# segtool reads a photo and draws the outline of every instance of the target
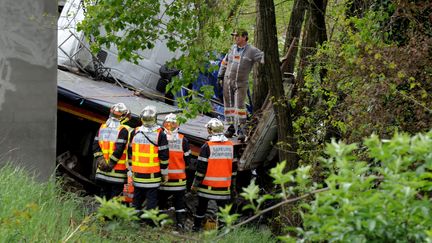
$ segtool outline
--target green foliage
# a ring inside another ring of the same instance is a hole
[[[424,241],[427,237],[427,232],[432,225],[432,220],[429,216],[432,205],[428,194],[432,189],[431,174],[432,168],[432,132],[411,137],[405,134],[395,134],[391,140],[380,141],[378,137],[374,135],[364,141],[365,146],[374,165],[370,166],[365,162],[360,161],[352,153],[358,147],[353,144],[349,145],[333,142],[329,144],[326,151],[328,158],[322,160],[328,169],[333,171],[325,181],[330,190],[316,195],[316,199],[310,204],[304,204],[304,229],[298,229],[305,241],[316,241],[397,242]]]
[[[82,199],[73,194],[65,193],[60,189],[61,183],[52,179],[45,183],[39,183],[35,181],[34,176],[23,169],[11,164],[1,166],[0,171],[0,242],[21,242],[25,241],[34,242],[58,242],[64,239],[78,226],[79,222],[86,220],[85,214],[89,213],[82,209],[80,205]],[[82,235],[81,240],[86,239],[91,240]]]
[[[412,137],[406,134],[395,133],[391,139],[380,140],[376,134],[364,139],[363,148],[368,155],[367,162],[359,159],[356,152],[359,148],[357,144],[347,144],[333,140],[326,145],[325,156],[320,158],[320,162],[327,172],[323,186],[311,182],[310,167],[300,167],[294,171],[284,172],[286,163],[282,162],[271,170],[271,175],[274,179],[274,183],[281,186],[283,190],[285,184],[293,184],[293,189],[283,192],[283,200],[279,206],[306,198],[308,194],[315,193],[315,198],[309,202],[301,203],[301,213],[303,221],[302,228],[289,228],[291,235],[283,236],[279,239],[288,242],[314,242],[318,241],[333,242],[422,242],[431,240],[432,219],[430,215],[432,207],[431,195],[432,189],[432,131],[425,134],[418,134]],[[255,213],[260,213],[257,209],[256,202],[259,197],[259,188],[252,182],[241,194],[250,204],[244,208],[255,209]],[[266,212],[277,207],[273,206],[261,212]],[[297,235],[297,239],[292,237],[294,231]]]
[[[113,219],[121,221],[131,221],[138,220],[138,218],[134,209],[126,206],[121,203],[122,198],[115,198],[111,200],[106,200],[105,198],[101,198],[96,196],[96,200],[100,203],[100,207],[98,208],[96,218],[97,216],[100,220],[105,221],[105,219],[113,220]]]
[[[141,218],[148,219],[152,220],[152,221],[156,226],[160,227],[173,223],[173,222],[169,217],[169,215],[162,213],[160,213],[158,209],[151,209],[149,210],[143,210],[143,215],[142,213]]]
[[[220,217],[221,217],[223,222],[225,222],[226,226],[226,227],[229,231],[229,228],[233,225],[240,215],[241,214],[230,214],[230,212],[232,208],[233,205],[231,204],[227,205],[224,208],[220,207],[219,208],[219,212],[216,214]]]
[[[260,209],[264,202],[268,200],[273,199],[273,196],[269,194],[262,195],[258,194],[260,193],[260,188],[255,184],[255,180],[253,180],[248,187],[244,188],[242,188],[243,192],[239,194],[249,202],[247,205],[243,206],[242,210],[252,209],[255,213],[258,213]]]
[[[326,43],[319,47],[315,55],[309,60],[311,64],[305,74],[305,85],[301,92],[301,102],[296,103],[298,112],[294,126],[299,146],[298,152],[302,163],[311,164],[317,181],[322,169],[318,163],[313,162],[323,155],[324,143],[329,141],[332,136],[350,143],[359,142],[365,137],[373,133],[388,139],[395,131],[402,131],[412,133],[428,131],[432,119],[432,95],[432,71],[429,67],[432,60],[431,50],[432,40],[425,29],[430,23],[419,15],[425,12],[424,1],[417,1],[411,4],[404,0],[399,2],[389,1],[371,1],[371,8],[365,3],[363,13],[357,16],[349,16],[348,1],[332,2],[328,9],[328,21],[332,30]],[[401,42],[399,37],[394,36],[396,29],[407,41]],[[401,19],[412,24],[394,26]]]

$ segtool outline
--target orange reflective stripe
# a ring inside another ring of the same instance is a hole
[[[246,116],[247,114],[246,110],[238,110],[237,114],[238,112],[238,115],[242,115]]]
[[[224,114],[235,114],[236,112],[236,110],[234,109],[225,109],[224,112]]]

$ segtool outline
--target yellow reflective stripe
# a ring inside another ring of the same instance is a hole
[[[119,159],[112,155],[111,154],[110,159],[116,162],[119,160]]]
[[[94,155],[94,157],[103,156],[103,153],[101,152],[96,152],[92,155]]]
[[[146,183],[147,182],[160,182],[161,180],[161,178],[160,177],[156,178],[138,178],[134,177],[133,180],[133,181],[138,182]]]
[[[132,161],[132,165],[134,166],[145,167],[153,167],[160,166],[160,164],[158,163],[147,163]]]
[[[158,154],[154,152],[155,146],[151,145],[149,145],[150,147],[150,152],[148,153],[143,153],[139,152],[138,153],[140,144],[135,144],[135,149],[133,153],[134,155],[138,157],[142,157],[149,158],[149,163],[154,163],[154,158],[158,158]]]
[[[186,185],[186,180],[182,181],[176,182],[171,182],[169,181],[164,184],[166,186],[182,186]]]
[[[203,188],[198,188],[198,192],[199,191],[210,194],[223,195],[230,195],[230,191],[229,189],[225,191],[216,191]]]

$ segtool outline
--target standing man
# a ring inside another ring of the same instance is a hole
[[[97,167],[95,179],[101,187],[101,196],[106,198],[108,200],[121,194],[127,177],[127,168],[126,164],[127,158],[127,145],[129,133],[128,126],[121,124],[125,121],[127,121],[130,112],[124,103],[117,103],[110,108],[110,115],[106,122],[102,124],[94,141],[93,146],[94,158],[96,161]]]
[[[215,200],[219,207],[223,207],[230,201],[231,195],[231,189],[235,190],[235,178],[237,169],[237,165],[234,161],[234,149],[232,141],[228,140],[223,134],[224,126],[222,122],[216,118],[212,118],[206,125],[209,135],[209,140],[202,147],[198,159],[198,163],[194,181],[191,190],[193,192],[198,192],[198,204],[194,220],[193,231],[200,231],[202,227],[202,221],[207,210],[209,200]]]
[[[176,215],[176,226],[178,230],[184,230],[185,214],[185,195],[187,179],[186,178],[186,167],[189,165],[191,152],[187,138],[178,132],[179,128],[176,115],[171,113],[166,116],[164,120],[163,125],[168,140],[169,148],[168,180],[168,181],[159,187],[159,204],[161,209],[166,207],[169,196],[173,195],[174,204]]]
[[[238,140],[245,140],[245,128],[247,117],[247,113],[245,103],[248,87],[248,77],[254,63],[257,62],[264,63],[264,55],[262,51],[253,46],[248,44],[248,32],[242,28],[230,34],[235,38],[235,43],[222,61],[217,78],[222,82],[225,120],[229,127],[225,133],[226,137],[231,137],[235,134],[237,126]]]
[[[142,210],[143,201],[147,199],[146,209],[153,209],[157,207],[158,189],[161,183],[167,181],[168,171],[168,160],[169,158],[168,143],[166,135],[160,127],[156,123],[156,108],[153,106],[146,106],[143,110],[140,116],[142,122],[142,126],[138,127],[131,133],[130,138],[128,153],[132,165],[134,192],[133,202],[132,203],[136,210]]]

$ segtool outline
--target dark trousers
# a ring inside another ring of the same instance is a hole
[[[185,190],[177,191],[171,191],[159,190],[158,194],[159,202],[159,208],[162,209],[167,209],[168,207],[168,199],[172,194],[173,198],[173,203],[176,211],[185,209]]]
[[[146,209],[153,209],[157,207],[158,201],[158,188],[143,188],[135,187],[134,190],[134,195],[133,202],[132,204],[135,209],[140,210],[142,209],[143,202],[147,199],[146,205]]]
[[[205,216],[206,210],[207,212],[208,204],[209,200],[213,200],[204,197],[198,196],[198,206],[196,212],[196,216],[201,217]],[[230,200],[215,200],[217,204],[218,207],[225,207],[225,205],[229,204]]]
[[[110,183],[105,181],[99,181],[97,182],[101,187],[101,194],[100,192],[101,197],[105,197],[106,200],[109,200],[117,196],[119,196],[122,194],[123,190],[123,184]]]

